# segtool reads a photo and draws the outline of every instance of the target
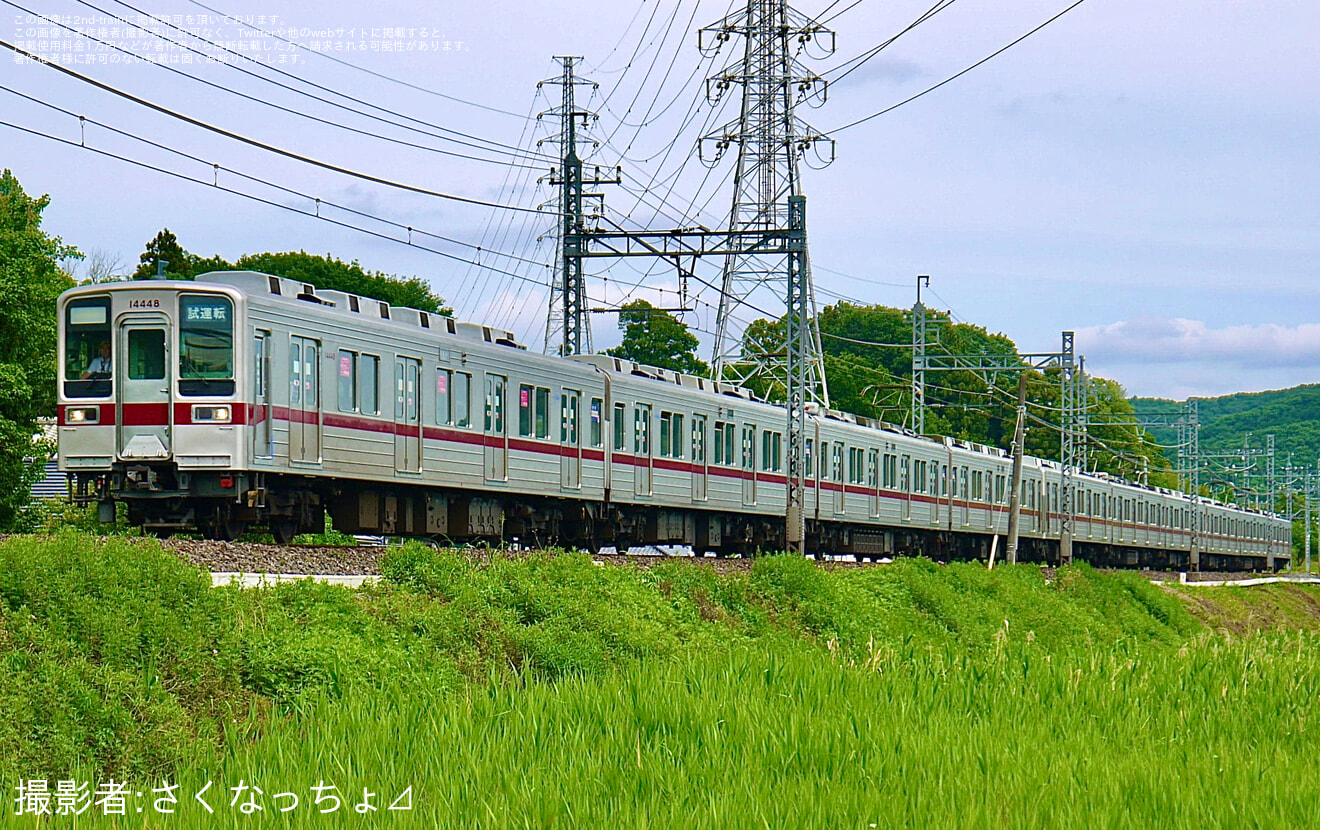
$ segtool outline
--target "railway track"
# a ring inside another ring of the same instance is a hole
[[[380,573],[380,561],[389,551],[388,547],[337,545],[287,545],[199,540],[170,539],[161,541],[162,545],[190,563],[213,572],[259,574],[371,575]],[[631,554],[596,553],[592,558],[602,563],[648,567],[674,559],[696,562],[722,573],[750,570],[752,563],[751,559]],[[527,555],[529,550],[464,549],[464,555],[477,564],[499,558],[515,558]],[[1246,572],[1200,572],[1186,575],[1186,582],[1244,579],[1260,575]],[[860,562],[833,559],[820,562],[823,567],[835,569],[870,567],[880,563]],[[1141,575],[1155,581],[1180,582],[1180,573],[1142,570]],[[1055,568],[1046,568],[1046,579],[1052,579]]]

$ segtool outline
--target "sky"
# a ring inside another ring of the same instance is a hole
[[[44,227],[95,258],[130,270],[156,231],[168,226],[190,252],[205,256],[302,249],[357,261],[370,270],[425,278],[464,318],[510,328],[529,348],[543,348],[554,218],[534,209],[555,197],[556,116],[535,117],[561,103],[556,55],[580,56],[577,106],[592,111],[581,150],[591,167],[622,168],[622,182],[598,185],[607,215],[627,228],[720,227],[731,209],[733,152],[716,161],[700,137],[737,118],[737,89],[712,104],[704,80],[738,58],[736,38],[710,57],[699,51],[697,30],[725,16],[730,0],[589,3],[566,0],[441,4],[388,0],[370,5],[298,0],[64,0],[2,0],[4,39],[84,75],[193,119],[304,157],[430,191],[523,209],[504,210],[392,188],[306,164],[167,116],[43,66],[0,54],[0,120],[59,140],[0,125],[0,160],[31,194],[50,194]],[[835,143],[833,163],[802,166],[817,301],[912,305],[918,273],[932,276],[926,303],[1013,339],[1024,352],[1052,351],[1071,329],[1089,372],[1119,381],[1132,394],[1179,399],[1320,382],[1320,160],[1314,150],[1320,127],[1320,5],[1305,2],[1089,0],[1001,55],[921,98],[854,127],[838,128],[907,99],[991,54],[1064,9],[1072,0],[956,0],[832,85],[819,107],[798,107],[802,119]],[[702,262],[682,299],[672,268],[645,261],[597,261],[588,274],[592,304],[605,308],[638,296],[672,308],[682,301],[709,357],[720,262]],[[833,80],[840,65],[903,31],[931,5],[907,0],[821,2],[796,7],[836,32],[831,55],[820,37],[800,54],[800,64]],[[597,349],[619,342],[615,315],[592,315]],[[253,59],[248,62],[165,26],[160,18]],[[105,154],[127,156],[176,175],[126,163]],[[157,34],[191,46],[212,59],[164,42]],[[87,39],[85,33],[128,51],[132,57]],[[43,15],[65,23],[54,37]],[[773,296],[757,306],[778,313]]]

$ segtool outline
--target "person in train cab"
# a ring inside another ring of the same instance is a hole
[[[93,358],[86,369],[82,374],[81,379],[98,379],[108,377],[111,371],[111,345],[109,340],[101,340],[98,346],[98,356]]]

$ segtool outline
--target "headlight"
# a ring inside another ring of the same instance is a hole
[[[231,407],[227,405],[194,405],[192,409],[192,419],[194,423],[229,423],[231,419]]]
[[[66,423],[71,424],[92,424],[99,423],[99,407],[68,407],[66,410]]]

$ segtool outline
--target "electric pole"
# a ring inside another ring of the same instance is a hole
[[[925,363],[928,332],[926,309],[922,301],[921,290],[923,283],[928,287],[930,279],[929,275],[917,275],[917,289],[916,300],[912,311],[913,343],[912,374],[912,428],[917,435],[925,435],[924,423],[925,407]]]
[[[818,147],[833,143],[804,123],[794,112],[799,102],[825,98],[826,81],[803,67],[795,55],[807,42],[813,42],[826,54],[833,53],[833,32],[788,6],[785,0],[746,0],[745,6],[699,31],[699,50],[714,55],[734,35],[743,37],[743,55],[707,80],[707,98],[716,103],[735,84],[742,89],[740,117],[703,138],[702,160],[715,165],[730,145],[738,145],[729,231],[762,231],[791,228],[795,216],[803,220],[792,199],[803,196],[798,161],[810,149],[827,164]],[[829,403],[804,226],[800,251],[792,258],[751,249],[733,252],[725,256],[712,362],[714,378],[745,385],[753,379],[767,380],[771,389],[782,383],[790,404],[797,396],[826,408]],[[760,293],[761,302],[786,303],[787,317],[800,331],[787,333],[785,345],[744,343],[736,316],[756,312],[752,295]],[[790,371],[789,362],[797,355],[802,365]],[[713,157],[708,160],[703,147],[714,144]],[[801,391],[790,388],[801,382]]]
[[[579,57],[563,56],[553,58],[561,65],[562,75],[539,82],[538,89],[547,85],[559,85],[562,92],[561,104],[540,114],[538,118],[548,115],[560,119],[560,133],[558,139],[545,139],[542,143],[558,143],[561,154],[561,167],[551,170],[551,184],[559,187],[557,234],[558,249],[547,314],[545,352],[564,355],[587,354],[593,351],[585,278],[582,267],[580,234],[585,230],[584,199],[601,195],[584,193],[584,184],[618,183],[619,178],[601,179],[600,167],[596,167],[591,178],[584,178],[582,161],[578,153],[578,126],[586,127],[595,114],[577,108],[575,92],[578,86],[598,87],[594,82],[576,76],[575,69]]]

